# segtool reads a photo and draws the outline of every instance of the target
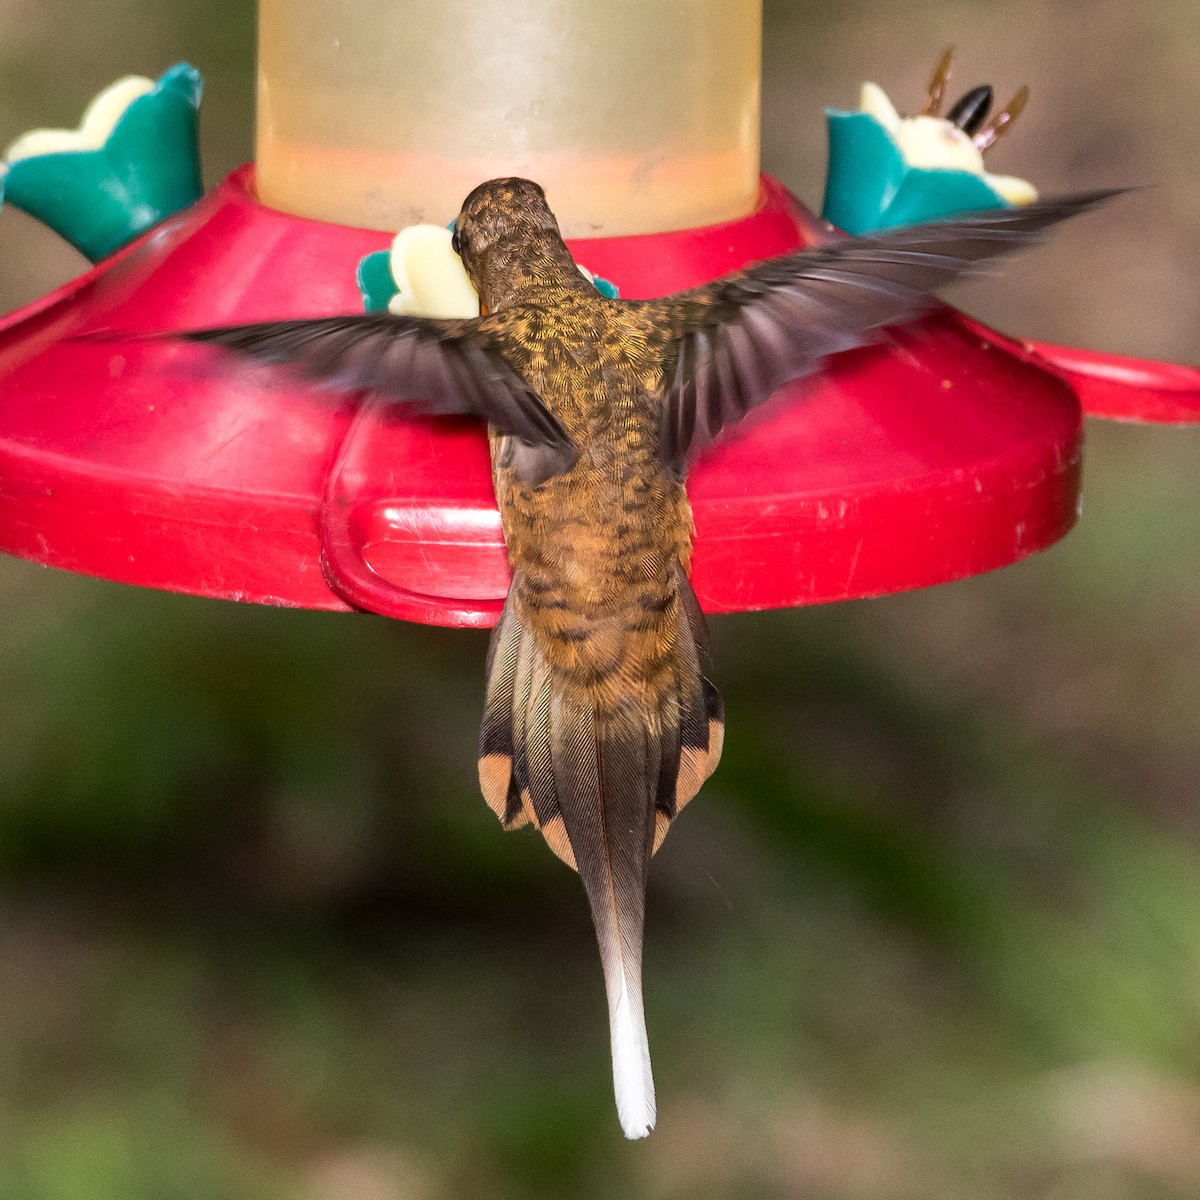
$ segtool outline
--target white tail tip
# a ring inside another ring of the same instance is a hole
[[[643,1008],[640,993],[623,986],[610,1011],[614,1089],[619,1119],[626,1138],[636,1140],[646,1137],[654,1127],[656,1118],[656,1101]]]

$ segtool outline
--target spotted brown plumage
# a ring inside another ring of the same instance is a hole
[[[693,526],[683,482],[689,458],[790,379],[811,373],[828,357],[879,337],[884,326],[913,318],[935,305],[934,292],[978,264],[1030,243],[1047,227],[1097,204],[1112,193],[1098,193],[829,244],[760,263],[711,284],[661,300],[624,302],[603,299],[579,273],[539,186],[512,178],[481,185],[466,199],[453,241],[481,298],[484,317],[451,321],[377,314],[199,331],[185,336],[268,362],[288,362],[310,379],[350,388],[370,388],[434,412],[473,412],[489,422],[495,489],[513,572],[513,584],[490,647],[479,756],[479,781],[486,801],[508,830],[533,823],[556,854],[580,873],[591,906],[608,994],[617,1107],[626,1136],[643,1137],[655,1124],[655,1101],[642,1000],[641,965],[648,862],[673,819],[718,765],[725,731],[721,697],[702,671],[708,633],[688,579]]]

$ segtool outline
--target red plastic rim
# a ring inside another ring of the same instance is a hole
[[[98,327],[137,332],[360,310],[354,268],[364,254],[387,247],[389,235],[299,219],[259,205],[245,167],[197,205],[71,285],[0,323],[0,548],[38,562],[130,583],[221,598],[328,609],[364,607],[406,619],[458,626],[488,626],[495,618],[509,581],[482,429],[470,421],[401,419],[352,397],[302,391],[274,372],[211,372],[194,345],[63,340]],[[888,346],[841,357],[815,386],[786,388],[757,422],[698,464],[689,483],[697,527],[693,582],[706,610],[739,611],[848,599],[931,585],[1004,566],[1052,543],[1070,529],[1077,512],[1082,414],[1076,395],[1038,354],[948,311],[897,333]],[[578,241],[572,247],[582,264],[618,284],[627,299],[665,294],[812,241],[820,224],[778,184],[766,178],[757,211],[730,224],[652,236]]]

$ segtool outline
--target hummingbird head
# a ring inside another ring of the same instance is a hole
[[[572,282],[580,277],[573,260],[562,239],[557,222],[539,184],[521,177],[490,180],[474,189],[466,199],[456,221],[452,243],[486,308],[491,311],[515,300],[521,292],[556,282]]]

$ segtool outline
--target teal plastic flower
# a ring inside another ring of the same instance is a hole
[[[870,83],[863,88],[862,107],[857,113],[828,109],[829,165],[823,214],[829,222],[854,235],[954,216],[961,213],[1010,207],[1036,200],[1036,190],[1024,180],[989,174],[984,167],[983,152],[1016,115],[1006,110],[1004,122],[973,133],[971,123],[979,118],[982,99],[990,103],[990,89],[976,89],[945,119],[933,111],[914,118],[901,118],[881,89]],[[957,111],[970,112],[966,128],[953,119]]]
[[[200,73],[188,64],[180,62],[155,81],[131,76],[107,88],[91,103],[77,130],[36,130],[18,139],[8,150],[4,179],[4,198],[52,228],[96,263],[170,216],[194,203],[203,195],[197,137],[198,111],[203,87]]]
[[[617,286],[610,281],[599,276],[594,275],[585,268],[580,268],[600,294],[607,299],[618,299],[620,294]]]
[[[357,269],[357,282],[367,312],[390,311],[394,313],[445,318],[468,318],[479,314],[479,300],[451,243],[451,230],[431,225],[415,225],[398,233],[391,249],[370,254],[361,259]],[[596,277],[581,266],[580,271],[605,298],[616,299],[619,294],[614,284]]]
[[[383,250],[365,256],[360,262],[357,269],[357,283],[363,299],[365,309],[368,313],[389,311],[391,302],[400,292],[392,274],[390,261],[391,251]]]

